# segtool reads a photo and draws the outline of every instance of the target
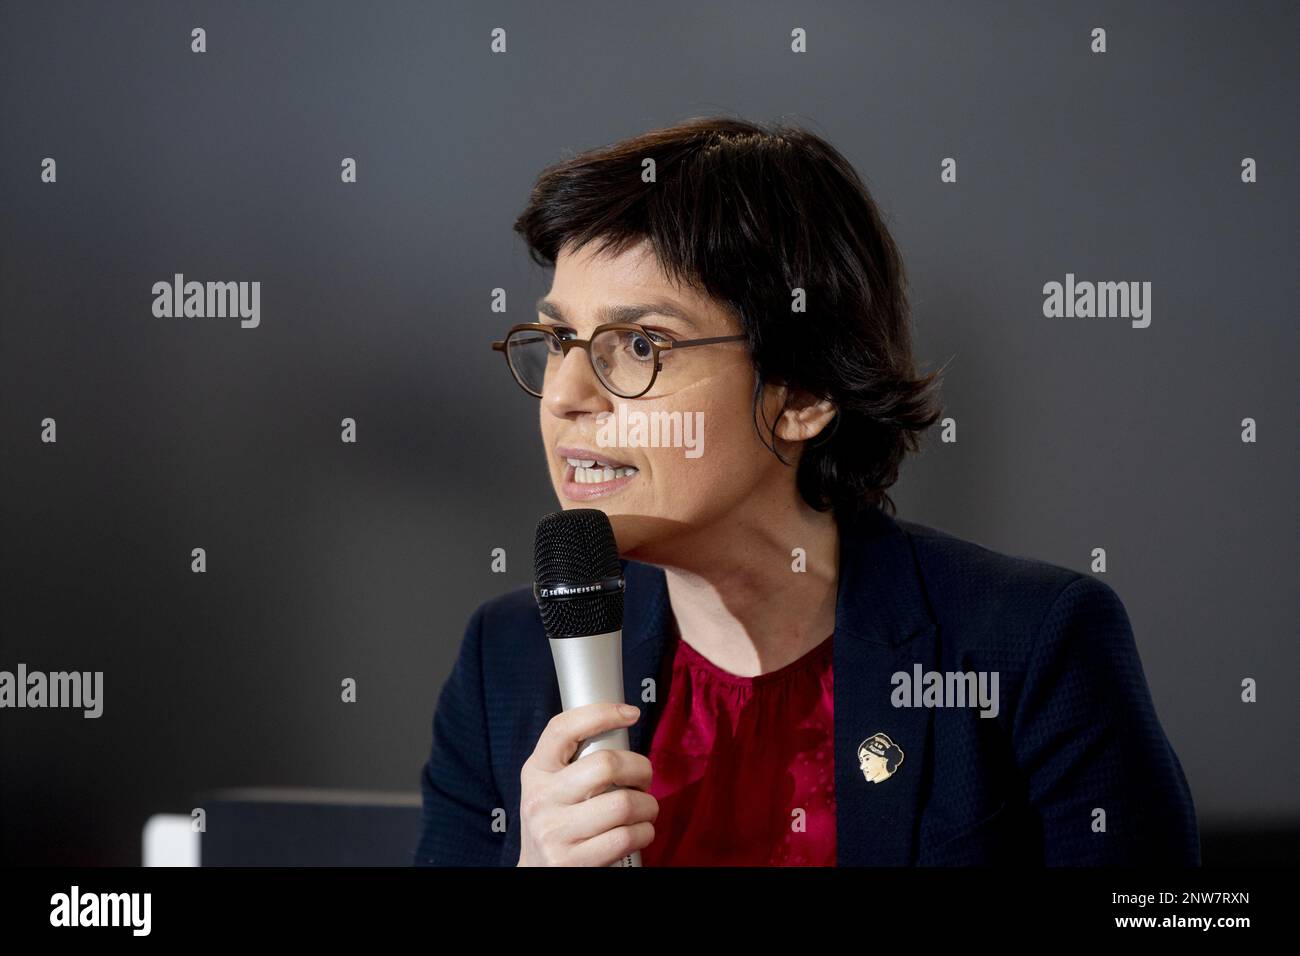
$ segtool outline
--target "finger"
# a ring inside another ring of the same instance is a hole
[[[574,847],[569,857],[567,865],[580,866],[611,866],[623,857],[650,844],[654,837],[654,825],[649,822],[640,822],[629,826],[615,828],[581,843]]]
[[[648,791],[652,778],[652,768],[649,759],[644,755],[626,750],[600,749],[591,752],[557,772],[549,781],[550,800],[555,803],[569,805],[578,804],[606,791],[612,786],[627,787]]]
[[[642,822],[654,822],[659,812],[659,804],[653,795],[636,789],[617,787],[577,804],[559,809],[553,819],[557,822],[557,835],[561,843],[578,844],[610,830]]]
[[[639,718],[639,714],[626,717],[615,702],[595,702],[565,711],[552,717],[542,732],[531,758],[537,768],[551,772],[561,770],[572,760],[582,742],[603,732],[616,728],[629,726]]]

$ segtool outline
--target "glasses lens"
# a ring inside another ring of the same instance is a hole
[[[647,336],[634,330],[612,329],[599,333],[591,343],[593,364],[598,375],[609,389],[616,394],[627,397],[638,396],[647,390],[654,376],[655,354]]]
[[[548,363],[552,357],[559,357],[561,350],[552,335],[532,330],[521,330],[510,335],[506,342],[506,352],[510,367],[519,382],[524,388],[537,395],[542,393]]]

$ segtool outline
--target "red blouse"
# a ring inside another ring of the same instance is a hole
[[[641,851],[644,866],[834,866],[836,861],[836,817],[834,789],[833,634],[803,656],[775,671],[753,677],[737,676],[718,667],[677,636],[674,640],[671,685],[654,733],[649,756],[653,772],[650,791],[660,805],[653,842]]]

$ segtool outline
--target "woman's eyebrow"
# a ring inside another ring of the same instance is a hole
[[[659,315],[677,319],[693,330],[698,331],[699,327],[692,317],[687,312],[671,302],[661,300],[653,302],[623,305],[602,306],[596,311],[600,324],[621,322],[628,323],[639,322],[645,315]],[[543,297],[536,302],[536,311],[560,322],[568,321],[562,309],[555,303]]]

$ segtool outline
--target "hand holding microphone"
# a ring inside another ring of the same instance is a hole
[[[576,761],[572,759],[581,742],[613,729],[624,732],[638,717],[623,714],[619,703],[595,702],[558,713],[546,727],[521,771],[521,854],[518,866],[615,866],[650,843],[654,835],[653,821],[658,815],[658,802],[647,791],[651,780],[651,762],[643,755],[624,749],[594,749]]]
[[[641,866],[640,849],[652,842],[659,803],[647,792],[652,772],[648,758],[630,750],[627,729],[637,715],[620,711],[624,697],[622,668],[623,578],[612,528],[606,515],[597,509],[575,509],[548,515],[539,522],[536,535],[534,591],[555,662],[564,712],[551,719],[521,771],[521,853],[518,865]]]

